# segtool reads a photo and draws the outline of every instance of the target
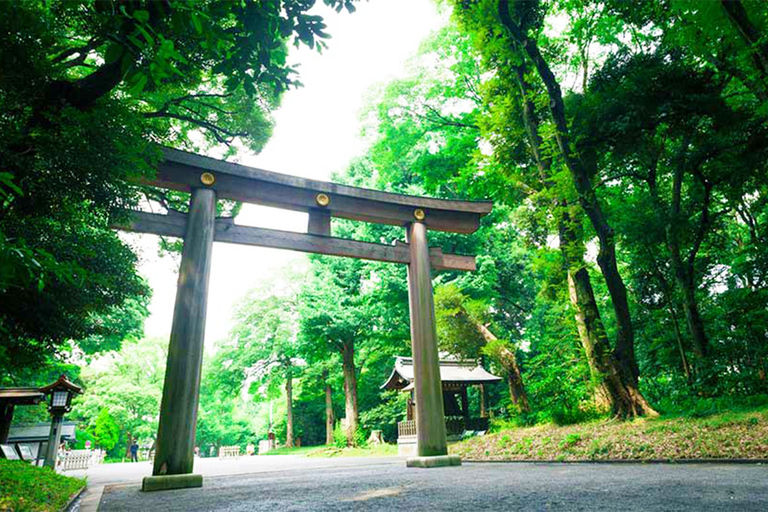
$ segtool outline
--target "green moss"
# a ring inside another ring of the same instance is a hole
[[[36,467],[22,461],[11,461],[0,458],[0,511],[29,512],[54,512],[60,510],[76,492],[80,491],[85,485],[85,479],[69,477],[57,474],[48,468]]]

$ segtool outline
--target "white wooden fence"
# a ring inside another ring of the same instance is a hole
[[[73,450],[65,452],[62,464],[62,470],[88,469],[93,455],[91,450]]]
[[[219,448],[219,459],[232,458],[239,458],[240,454],[240,446],[223,446]]]

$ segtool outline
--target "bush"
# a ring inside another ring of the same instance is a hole
[[[354,447],[365,448],[369,445],[368,444],[367,440],[370,434],[367,431],[367,430],[361,427],[358,427],[355,433],[354,440]]]
[[[553,423],[559,426],[565,426],[594,420],[603,417],[605,414],[598,410],[594,404],[590,402],[588,403],[583,403],[576,407],[557,407],[550,411],[550,418]]]
[[[333,443],[336,448],[345,448],[347,445],[347,439],[346,434],[340,422],[336,422],[335,428],[333,433],[334,443]]]
[[[334,446],[341,449],[346,448],[348,445],[346,433],[341,424],[341,422],[337,422],[334,429]],[[355,447],[364,448],[368,446],[367,439],[369,435],[368,431],[362,427],[358,427],[355,433],[353,442]]]
[[[85,484],[84,479],[63,476],[57,474],[48,468],[33,466],[25,462],[0,459],[0,510],[4,510],[19,512],[39,512],[60,510],[74,493],[78,492]]]
[[[745,397],[732,396],[712,397],[675,395],[660,399],[656,405],[658,411],[668,415],[679,415],[693,417],[704,417],[729,411],[746,411],[768,405],[768,395],[763,394]]]

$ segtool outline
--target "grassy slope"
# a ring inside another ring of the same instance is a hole
[[[84,479],[63,476],[55,473],[47,468],[35,467],[25,462],[0,459],[0,511],[31,512],[57,511],[67,503],[74,493],[78,492],[86,484]]]
[[[631,422],[601,421],[561,427],[550,425],[513,429],[470,439],[452,445],[450,451],[468,460],[546,460],[550,461],[607,460],[671,460],[694,459],[768,459],[768,406],[751,411],[722,413],[703,418],[678,417],[674,418],[639,419]]]

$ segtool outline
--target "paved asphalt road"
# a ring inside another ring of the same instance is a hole
[[[604,464],[466,463],[460,467],[428,469],[406,469],[401,459],[310,459],[295,457],[257,457],[259,464],[250,468],[258,472],[205,477],[203,488],[141,494],[138,484],[107,485],[101,498],[99,511],[296,511],[389,510],[400,511],[448,510],[455,511],[490,510],[540,510],[747,511],[768,511],[768,465],[664,464]]]

